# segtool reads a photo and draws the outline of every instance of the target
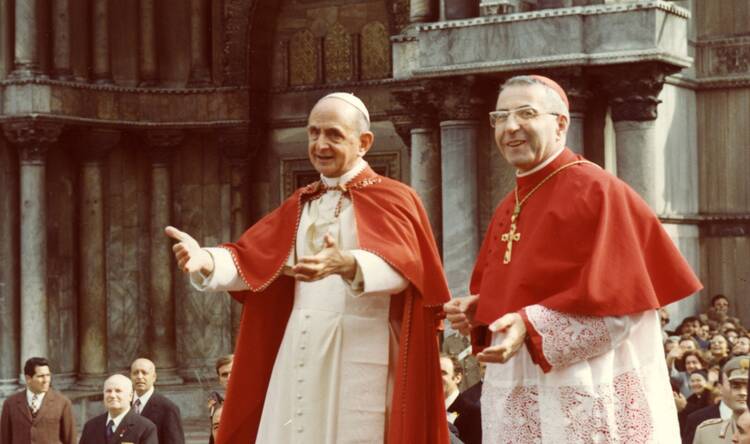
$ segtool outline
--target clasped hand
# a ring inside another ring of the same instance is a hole
[[[291,270],[294,278],[300,281],[309,282],[319,280],[333,274],[339,274],[346,280],[350,281],[355,277],[357,264],[355,259],[351,252],[340,250],[337,245],[334,239],[330,234],[326,234],[324,241],[324,248],[317,255],[301,257]]]
[[[500,334],[504,336],[500,343],[486,348],[476,356],[480,362],[494,363],[505,363],[518,352],[526,336],[526,328],[522,318],[518,313],[508,313],[495,321],[488,327],[491,332]],[[479,296],[472,295],[467,297],[455,298],[443,305],[447,320],[451,323],[451,327],[463,335],[468,335],[474,327],[479,326],[474,319],[478,303]]]

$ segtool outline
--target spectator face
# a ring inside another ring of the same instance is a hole
[[[710,351],[712,355],[718,356],[722,356],[727,354],[728,348],[728,344],[725,338],[720,335],[716,335],[711,339],[710,346]]]
[[[740,411],[744,411],[748,408],[746,404],[747,398],[747,380],[737,379],[729,381],[725,374],[721,386],[721,395],[724,402],[729,408],[736,412]]]
[[[661,323],[662,327],[666,326],[670,321],[669,314],[665,308],[660,308],[659,311]]]
[[[442,377],[444,392],[444,397],[446,398],[455,391],[458,390],[458,384],[460,381],[460,376],[455,374],[452,360],[450,358],[440,357],[440,364]]]
[[[45,393],[49,390],[51,382],[51,373],[48,366],[36,366],[34,375],[32,376],[25,375],[25,378],[27,387],[31,392],[36,394]]]
[[[672,339],[668,339],[665,343],[664,348],[665,346],[665,353],[668,354],[676,347],[678,346],[678,342],[677,341]]]
[[[726,314],[728,313],[729,303],[727,299],[723,298],[718,298],[718,299],[714,301],[713,306],[714,310],[718,313]]]
[[[133,383],[134,388],[139,397],[141,396],[150,390],[154,385],[156,378],[155,366],[151,360],[140,358],[142,359],[136,359],[131,366],[131,380]]]
[[[685,351],[689,351],[696,350],[695,342],[691,340],[681,340],[679,344],[680,348]]]
[[[228,363],[223,366],[219,367],[218,372],[219,381],[222,387],[226,389],[228,385],[228,381],[231,374],[232,366],[233,362]]]
[[[217,438],[219,427],[220,422],[220,418],[222,411],[223,407],[219,406],[214,412],[212,416],[212,434],[214,442],[217,442]]]
[[[737,428],[732,438],[732,443],[737,444],[750,444],[750,412],[746,411],[738,418],[736,424]]]
[[[696,333],[696,334],[699,338],[703,340],[707,340],[710,336],[709,327],[708,325],[701,325],[699,329]]]
[[[700,361],[696,356],[690,355],[685,360],[685,368],[687,372],[693,372],[693,371],[702,369],[703,367]]]
[[[750,338],[746,337],[747,336],[743,336],[737,338],[732,349],[732,354],[736,356],[750,354]]]
[[[689,383],[692,393],[697,394],[702,393],[705,389],[707,381],[700,373],[692,373],[690,377]]]
[[[734,344],[736,341],[738,337],[738,333],[736,331],[732,330],[726,332],[725,335],[731,344]]]
[[[694,330],[694,326],[692,322],[689,322],[681,324],[679,333],[684,336],[693,336],[695,332]]]
[[[724,322],[721,327],[721,332],[725,332],[731,330],[736,330],[736,326],[731,322]]]
[[[132,398],[132,383],[124,376],[118,374],[112,376],[105,381],[103,392],[103,400],[106,408],[113,417],[118,415],[129,409]]]

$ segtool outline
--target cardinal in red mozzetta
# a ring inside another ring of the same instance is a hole
[[[498,205],[483,242],[469,286],[473,296],[455,299],[444,306],[453,327],[470,336],[480,361],[488,362],[482,397],[483,441],[488,443],[503,442],[577,443],[590,441],[620,443],[679,443],[679,428],[663,354],[658,308],[697,292],[702,286],[645,202],[627,184],[564,147],[570,118],[566,94],[556,82],[542,76],[517,76],[504,83],[490,120],[501,155],[517,169],[516,188]]]
[[[166,234],[179,241],[173,248],[180,268],[189,273],[194,286],[205,291],[227,290],[244,305],[234,363],[217,440],[218,444],[251,443],[275,444],[297,442],[313,443],[384,442],[391,444],[446,444],[448,440],[436,336],[444,303],[449,300],[449,291],[426,214],[415,192],[403,184],[376,174],[362,158],[373,142],[368,111],[362,101],[348,93],[333,93],[321,99],[312,109],[307,126],[310,162],[321,175],[320,180],[295,192],[282,205],[245,232],[237,243],[202,249],[192,237],[170,226]]]

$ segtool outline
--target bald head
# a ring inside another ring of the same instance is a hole
[[[138,358],[131,364],[130,375],[132,383],[138,396],[142,396],[152,388],[156,380],[156,372],[154,363],[150,360],[145,358]]]

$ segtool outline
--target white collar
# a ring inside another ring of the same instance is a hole
[[[559,150],[541,163],[533,168],[527,171],[522,172],[519,170],[516,171],[516,177],[524,177],[532,174],[542,169],[548,165],[556,159],[564,150],[564,145],[562,148],[558,149]]]
[[[722,400],[719,405],[720,416],[722,420],[728,420],[733,417],[733,412],[731,408],[729,408]]]
[[[151,396],[153,395],[154,391],[154,387],[153,385],[150,389],[141,396],[139,396],[134,391],[134,395],[133,404],[134,406],[135,400],[140,399],[141,404],[140,407],[140,412],[142,413]]]
[[[457,398],[461,392],[457,389],[456,388],[445,400],[445,405],[446,409],[450,407]]]
[[[110,413],[107,414],[107,421],[105,424],[105,428],[111,419],[114,423],[114,426],[113,431],[116,431],[118,428],[125,415],[129,412],[129,408],[117,416],[116,417],[112,417]]]
[[[26,391],[26,395],[27,403],[30,407],[32,398],[35,394],[29,389],[27,387]],[[37,397],[39,402],[39,407],[41,407],[42,402],[46,394],[46,392],[41,392],[43,393],[36,394]]]
[[[339,184],[345,184],[351,180],[364,170],[369,164],[363,159],[359,158],[353,167],[348,171],[342,175],[338,177],[332,178],[321,175],[321,179],[323,183],[327,186],[335,186]]]

